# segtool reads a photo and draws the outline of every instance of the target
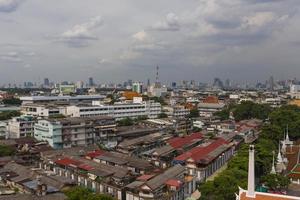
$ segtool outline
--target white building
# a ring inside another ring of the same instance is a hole
[[[292,84],[290,87],[290,94],[292,98],[300,99],[300,85],[298,85]]]
[[[18,117],[15,117],[12,119],[8,121],[7,132],[8,130],[8,137],[12,139],[15,139],[29,136],[33,136],[34,128],[33,129],[34,123],[33,118],[30,116],[22,116]]]
[[[163,107],[163,110],[167,112],[165,113],[169,116],[167,117],[181,118],[185,117],[190,114],[190,110],[184,107],[184,106],[177,105],[175,106],[167,106]]]
[[[35,103],[40,103],[59,102],[91,102],[97,100],[102,100],[106,97],[105,96],[99,95],[78,95],[76,96],[28,96],[20,97],[20,99],[22,102],[22,104]]]
[[[125,117],[135,118],[145,116],[149,118],[157,118],[158,116],[161,112],[161,104],[156,102],[150,101],[146,102],[144,101],[140,103],[116,103],[113,105],[106,105],[94,102],[93,105],[87,106],[74,105],[72,106],[67,106],[66,111],[66,115],[72,117],[79,117],[100,116],[110,116],[115,118],[118,119],[127,118]]]
[[[159,83],[155,83],[148,88],[148,92],[151,96],[160,97],[166,93],[167,93],[167,87],[163,86]]]
[[[7,122],[1,121],[0,122],[0,138],[6,138],[7,134]]]
[[[31,116],[47,118],[50,116],[60,114],[65,115],[66,111],[66,106],[60,105],[62,106],[56,105],[38,104],[23,104],[21,107],[21,113],[25,115],[29,115]]]

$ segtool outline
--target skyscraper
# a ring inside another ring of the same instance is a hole
[[[93,77],[89,77],[88,84],[90,86],[94,86],[94,84]]]
[[[50,85],[49,79],[48,78],[44,78],[44,84],[43,85],[47,87]]]

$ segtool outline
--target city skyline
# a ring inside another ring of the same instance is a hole
[[[174,0],[151,2],[144,0],[119,2],[114,0],[109,2],[92,0],[84,1],[55,0],[39,2],[34,0],[0,0],[0,22],[1,28],[0,49],[0,84],[11,83],[21,84],[25,81],[32,80],[36,82],[47,76],[54,81],[65,80],[85,80],[92,76],[97,82],[120,82],[127,79],[138,80],[155,79],[155,65],[160,65],[160,79],[169,82],[176,80],[196,80],[202,82],[211,82],[212,78],[219,77],[224,80],[228,78],[240,82],[255,82],[259,80],[267,80],[272,74],[276,80],[289,79],[300,76],[299,61],[298,53],[300,49],[298,36],[300,32],[299,8],[300,2],[296,0],[265,0],[261,1],[239,0],[194,0],[184,1]]]

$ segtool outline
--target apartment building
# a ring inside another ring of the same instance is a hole
[[[190,110],[186,108],[185,107],[180,105],[175,105],[177,106],[167,106],[163,107],[164,112],[165,111],[168,116],[168,117],[177,118],[183,118],[190,114]]]
[[[35,103],[41,103],[60,102],[67,102],[71,103],[86,102],[90,102],[97,100],[102,100],[106,97],[105,96],[99,95],[83,95],[71,96],[66,95],[62,96],[28,96],[20,97],[20,99],[22,102],[22,104]]]
[[[15,139],[29,136],[33,136],[34,130],[34,124],[33,117],[29,116],[21,116],[19,117],[15,117],[8,121],[7,130],[8,134],[8,138]]]
[[[34,136],[37,140],[42,141],[48,141],[49,145],[56,149],[67,148],[74,146],[81,145],[88,145],[97,143],[101,142],[105,143],[116,136],[116,124],[114,118],[106,116],[100,116],[96,117],[72,118],[58,119],[54,119],[40,120],[35,124],[34,129]]]
[[[36,117],[48,118],[48,117],[59,114],[65,115],[66,110],[66,106],[69,104],[42,104],[28,103],[26,104],[22,104],[21,107],[21,113],[25,115],[30,115]]]
[[[79,117],[100,116],[110,116],[116,118],[117,120],[120,119],[128,117],[133,118],[141,117],[145,116],[149,118],[157,118],[158,116],[161,112],[161,104],[156,102],[150,101],[147,102],[143,101],[142,102],[122,103],[115,103],[114,105],[110,105],[100,104],[93,103],[93,105],[75,105],[69,106],[66,108],[66,112],[67,116],[74,117]]]

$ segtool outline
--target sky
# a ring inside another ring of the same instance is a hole
[[[9,83],[22,83],[26,81],[42,82],[45,77],[53,81],[75,81],[80,80],[87,81],[88,77],[93,77],[96,83],[111,82],[121,82],[128,79],[144,81],[149,78],[154,82],[156,65],[160,67],[159,79],[164,82],[184,80],[194,80],[202,82],[211,82],[216,77],[245,82],[254,82],[268,79],[272,75],[276,79],[285,79],[300,78],[300,0],[144,0],[0,0],[0,84]]]

